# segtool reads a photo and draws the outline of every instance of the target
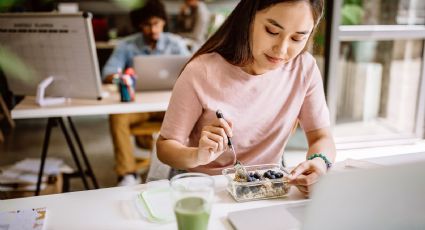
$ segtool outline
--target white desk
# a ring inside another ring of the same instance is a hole
[[[45,118],[51,117],[72,116],[105,115],[105,114],[131,113],[146,112],[166,111],[171,95],[171,91],[162,91],[140,92],[136,93],[136,100],[133,102],[120,102],[120,96],[115,87],[109,86],[105,86],[104,89],[110,95],[102,100],[71,99],[67,103],[59,105],[41,107],[35,103],[35,97],[30,96],[26,97],[10,112],[13,119]]]
[[[85,188],[89,190],[89,185],[85,177],[85,173],[91,178],[94,188],[99,188],[96,178],[90,164],[77,130],[72,121],[71,116],[80,116],[129,113],[147,112],[166,111],[171,95],[171,91],[163,91],[141,92],[136,93],[136,100],[133,102],[120,102],[120,96],[114,85],[104,85],[104,90],[109,95],[101,100],[70,99],[64,104],[41,107],[35,103],[35,97],[27,96],[11,111],[12,119],[19,119],[48,118],[41,156],[41,161],[37,184],[37,188],[35,194],[39,194],[44,165],[47,154],[50,138],[52,128],[56,126],[60,127],[64,136],[78,170],[76,175],[81,177]],[[76,150],[78,149],[83,160],[84,165],[81,164]]]
[[[48,211],[47,224],[47,229],[173,229],[177,229],[175,222],[167,224],[157,224],[148,222],[140,215],[135,207],[134,199],[136,194],[152,186],[156,182],[152,183],[129,187],[120,187],[85,191],[35,197],[10,200],[0,201],[0,211],[5,211],[35,207],[47,207]],[[240,203],[236,203],[227,193],[225,189],[227,180],[223,176],[215,176],[216,188],[215,204],[213,206],[209,225],[211,229],[232,229],[226,220],[227,212],[282,203],[298,201],[303,199],[296,189],[291,190],[291,194],[288,200],[268,200]],[[160,183],[168,183],[168,181],[163,181]]]
[[[162,224],[150,223],[138,214],[133,201],[136,194],[156,185],[153,183],[167,183],[167,181],[163,181],[129,187],[121,187],[51,195],[0,201],[0,211],[10,211],[20,209],[24,209],[42,207],[47,207],[48,211],[47,224],[47,229],[177,229],[176,223]],[[297,189],[291,188],[288,199],[282,199],[264,200],[240,203],[235,202],[230,196],[225,189],[227,181],[223,176],[215,176],[216,187],[215,192],[216,196],[211,215],[209,225],[209,229],[232,229],[227,220],[227,213],[234,211],[241,210],[293,202],[300,202],[304,200]],[[425,160],[425,153],[414,153],[381,158],[368,159],[368,161],[384,165],[391,165],[401,162],[405,163]]]

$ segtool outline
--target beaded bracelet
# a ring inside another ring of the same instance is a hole
[[[324,154],[320,153],[316,153],[308,157],[308,160],[311,160],[315,158],[319,157],[324,160],[324,161],[326,164],[327,170],[329,170],[332,166],[332,162],[330,162],[326,156]]]

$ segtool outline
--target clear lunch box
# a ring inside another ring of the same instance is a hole
[[[285,178],[288,174],[286,169],[279,165],[275,164],[267,164],[263,165],[244,166],[249,174],[257,174],[254,181],[247,182],[243,182],[235,180],[235,171],[234,167],[225,169],[221,173],[225,175],[228,180],[228,184],[227,189],[234,199],[239,202],[245,201],[274,198],[283,197],[287,196],[290,186],[288,182]],[[270,176],[270,172],[267,174],[265,173],[271,169],[275,174],[279,173],[279,178],[275,178]]]

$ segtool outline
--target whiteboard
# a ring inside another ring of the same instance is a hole
[[[50,76],[54,76],[54,82],[47,88],[46,95],[51,96],[60,96],[72,98],[79,98],[100,99],[101,95],[101,80],[91,22],[92,17],[91,14],[82,12],[74,14],[48,13],[26,13],[0,14],[0,46],[13,53],[23,61],[28,69],[33,71],[31,75],[24,78],[5,72],[9,87],[12,92],[17,95],[35,95],[39,82]]]

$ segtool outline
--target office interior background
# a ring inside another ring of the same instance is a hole
[[[317,60],[323,77],[328,106],[330,110],[333,134],[336,141],[337,149],[344,149],[403,144],[408,145],[418,143],[424,138],[425,126],[425,2],[418,0],[348,0],[334,1],[326,0],[326,12],[314,39],[314,44],[309,50]],[[132,28],[128,15],[131,10],[142,3],[138,1],[125,0],[85,0],[75,1],[41,0],[28,1],[22,0],[1,0],[0,5],[0,12],[46,12],[75,6],[81,11],[90,11],[93,15],[93,28],[95,36],[99,67],[102,68],[119,39],[136,32]],[[113,170],[114,164],[113,149],[108,126],[108,116],[76,117],[75,121],[102,188],[116,186],[116,176]],[[46,119],[16,120],[13,129],[8,123],[4,110],[0,118],[2,134],[0,141],[0,167],[29,157],[38,158],[40,154]],[[205,1],[211,13],[209,32],[210,36],[218,28],[238,2],[234,0],[210,0]],[[302,129],[298,129],[292,137],[285,151],[289,166],[294,166],[296,159],[304,158],[307,145]],[[61,158],[72,167],[74,163],[68,153],[68,149],[58,130],[54,130],[59,134],[52,136],[49,156]],[[164,0],[168,16],[167,31],[173,32],[181,1],[173,0]],[[0,89],[5,106],[9,111],[21,99],[13,96],[7,89],[3,74],[0,79]],[[71,191],[82,190],[81,182],[76,179],[71,181]],[[145,152],[138,149],[138,154],[144,156]],[[3,55],[0,60],[8,57]]]

